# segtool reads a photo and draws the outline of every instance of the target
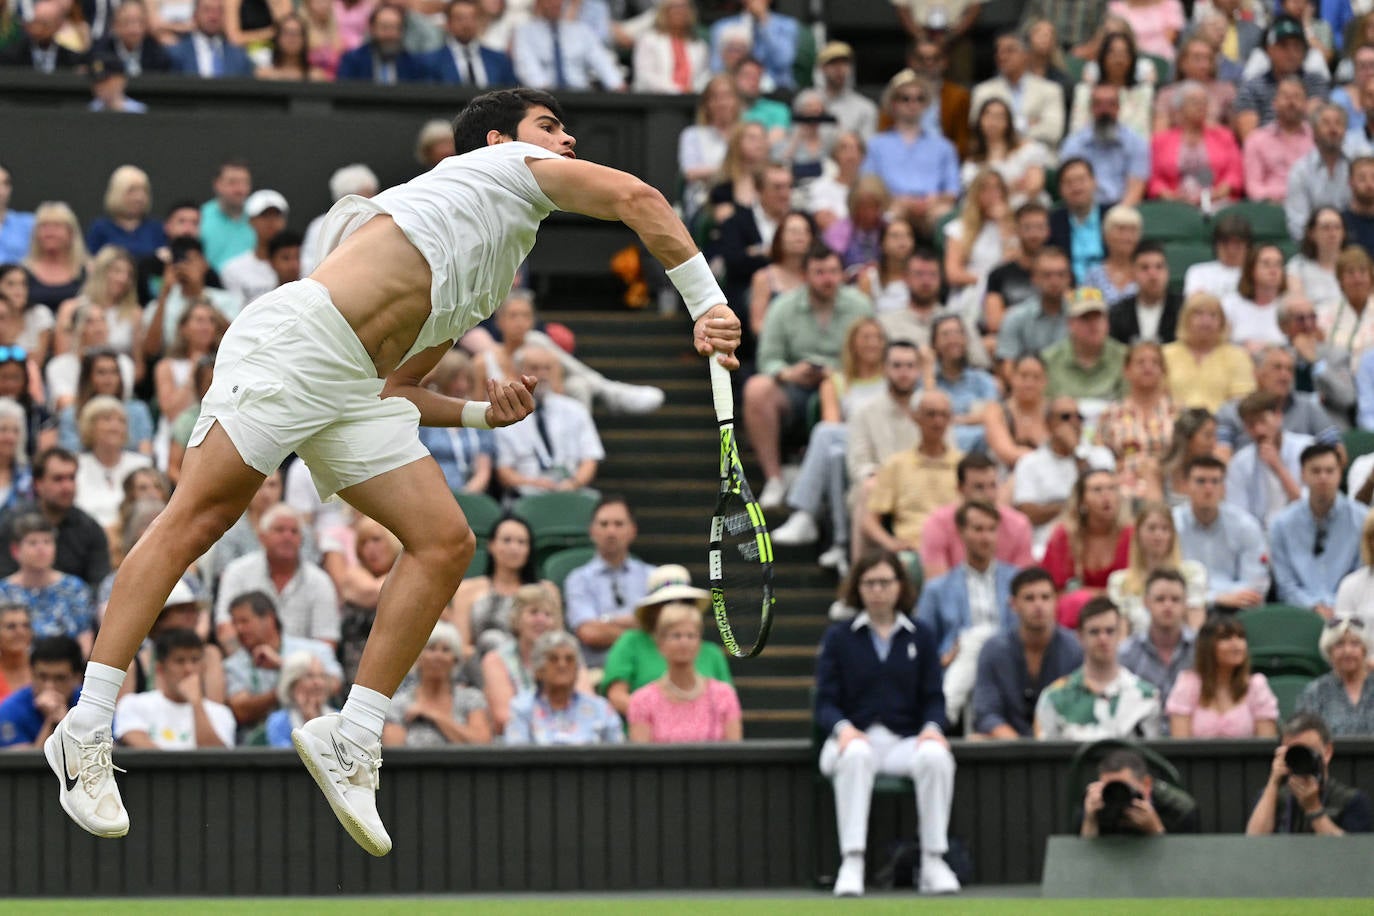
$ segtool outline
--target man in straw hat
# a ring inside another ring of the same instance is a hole
[[[709,609],[709,592],[692,586],[689,571],[681,565],[671,564],[656,568],[649,576],[647,595],[637,603],[634,612],[640,628],[627,631],[617,640],[607,656],[601,686],[613,707],[622,715],[627,714],[631,693],[666,673],[667,665],[653,638],[659,614],[670,604],[689,604],[704,614]],[[723,649],[713,643],[703,642],[696,660],[696,669],[701,675],[730,684],[732,680]]]
[[[930,233],[937,222],[952,209],[961,188],[958,153],[945,136],[922,127],[925,112],[931,104],[933,91],[929,81],[909,69],[904,69],[891,79],[884,93],[883,104],[893,123],[892,129],[871,137],[862,171],[880,178],[893,196],[893,208]]]

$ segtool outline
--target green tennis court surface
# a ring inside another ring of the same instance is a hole
[[[242,913],[257,916],[291,916],[309,914],[389,916],[420,916],[468,912],[499,916],[556,912],[561,916],[701,916],[704,910],[712,916],[804,916],[856,911],[875,914],[960,914],[964,916],[1069,916],[1094,914],[1157,916],[1162,912],[1186,913],[1193,916],[1359,913],[1370,913],[1370,901],[1354,899],[1062,900],[963,897],[927,899],[912,893],[875,895],[859,900],[836,900],[819,892],[767,897],[747,892],[737,897],[725,894],[667,896],[633,895],[610,898],[548,895],[498,898],[489,896],[422,898],[183,899],[167,898],[72,900],[0,900],[0,912],[35,914],[98,914],[110,916],[189,913],[204,916]]]

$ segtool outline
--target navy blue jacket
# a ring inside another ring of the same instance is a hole
[[[844,719],[863,731],[878,723],[902,737],[917,735],[928,722],[943,728],[947,727],[942,669],[935,637],[931,627],[900,614],[891,635],[891,645],[887,660],[879,662],[865,613],[850,621],[833,624],[823,636],[816,671],[816,722],[828,734]]]
[[[374,57],[372,44],[369,42],[341,56],[337,72],[337,79],[341,81],[350,80],[373,81],[375,77],[374,70]],[[422,56],[403,51],[395,59],[397,83],[431,82],[432,77],[429,67]]]
[[[198,65],[193,37],[189,34],[182,36],[178,42],[167,49],[173,72],[195,76],[199,75]],[[227,78],[250,78],[254,76],[254,66],[244,50],[225,39],[223,43],[224,62],[222,77]]]
[[[494,88],[518,85],[518,80],[515,73],[511,59],[507,54],[481,46],[479,50],[480,60],[486,75],[488,87]],[[449,46],[445,45],[423,56],[432,78],[443,84],[464,84],[461,72],[457,66]]]

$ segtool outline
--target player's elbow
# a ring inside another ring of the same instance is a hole
[[[635,179],[621,190],[616,208],[619,220],[631,226],[638,223],[660,217],[666,211],[671,211],[671,207],[661,192],[641,180]]]

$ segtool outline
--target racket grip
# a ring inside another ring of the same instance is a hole
[[[730,371],[720,365],[713,354],[709,360],[709,366],[715,412],[718,422],[722,424],[733,422],[733,391]]]

